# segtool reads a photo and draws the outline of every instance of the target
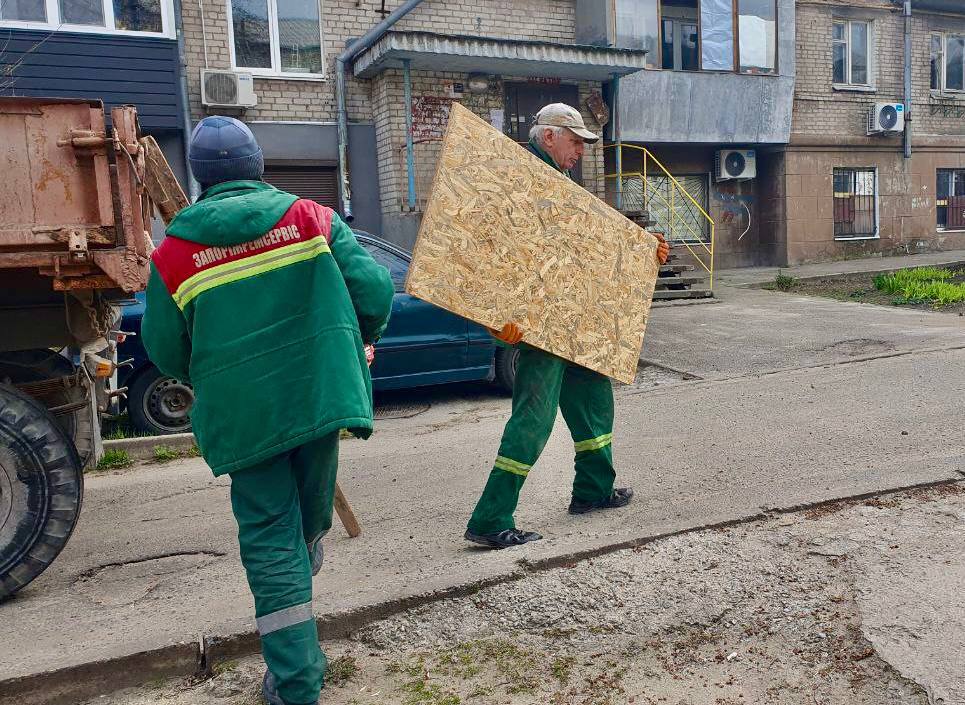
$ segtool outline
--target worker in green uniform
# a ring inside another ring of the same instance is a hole
[[[160,246],[153,254],[142,333],[150,358],[163,373],[192,384],[196,396],[191,416],[198,447],[216,476],[230,475],[232,510],[237,521],[240,552],[254,599],[256,620],[267,668],[262,691],[269,705],[299,705],[318,702],[326,664],[312,611],[312,577],[322,565],[322,537],[331,526],[340,428],[365,438],[372,432],[372,395],[365,346],[377,340],[387,323],[394,293],[390,275],[358,244],[352,231],[331,209],[273,188],[262,181],[264,155],[248,127],[231,117],[211,116],[201,121],[192,133],[189,155],[191,171],[204,190],[199,200],[174,217]]]
[[[614,488],[615,475],[611,449],[614,409],[612,386],[607,377],[525,344],[520,347],[513,397],[511,417],[504,430],[497,457],[482,494],[469,521],[465,539],[490,548],[507,548],[543,538],[539,533],[517,529],[513,517],[522,485],[542,451],[552,431],[558,408],[562,413],[574,441],[575,475],[569,512],[575,514],[625,506],[634,495],[631,488]],[[551,166],[567,174],[582,157],[585,143],[595,143],[600,138],[587,129],[580,113],[568,105],[558,103],[544,106],[537,114],[527,149]],[[524,334],[516,324],[507,323],[500,332],[491,332],[501,342],[508,345],[520,344]],[[661,265],[666,262],[670,247],[658,236],[657,258]]]

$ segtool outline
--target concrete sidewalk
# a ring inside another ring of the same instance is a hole
[[[578,517],[565,514],[572,475],[572,443],[560,422],[523,493],[517,519],[521,527],[540,529],[548,539],[510,552],[475,551],[460,539],[466,519],[487,475],[509,408],[508,399],[482,392],[469,399],[438,403],[413,418],[381,422],[372,441],[343,443],[340,480],[365,529],[359,539],[347,539],[338,524],[326,540],[326,566],[315,582],[317,614],[330,616],[329,637],[358,624],[344,617],[361,608],[367,620],[431,593],[509,579],[536,568],[635,540],[759,515],[765,511],[962,477],[965,472],[965,436],[957,410],[965,391],[965,321],[956,316],[814,299],[722,286],[720,305],[667,308],[654,313],[643,357],[701,378],[652,389],[619,388],[614,452],[622,483],[636,487],[639,497],[623,511]],[[220,654],[254,649],[251,600],[239,561],[226,480],[215,480],[201,460],[195,459],[89,479],[84,511],[72,541],[48,572],[14,599],[0,605],[5,638],[0,646],[0,680],[166,648],[163,669],[146,657],[123,672],[66,672],[60,687],[108,688],[191,666],[192,646],[204,635],[241,635]],[[6,702],[45,702],[41,686],[33,685]]]
[[[773,281],[779,272],[801,279],[869,272],[874,273],[896,269],[925,266],[938,266],[965,262],[965,250],[952,250],[948,251],[922,254],[882,257],[872,257],[784,267],[757,267],[734,269],[723,269],[715,272],[715,281],[719,284],[734,286],[745,286],[762,284]]]

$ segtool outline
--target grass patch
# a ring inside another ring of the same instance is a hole
[[[787,292],[793,289],[797,282],[796,278],[788,275],[784,275],[780,270],[775,278],[774,285],[775,288],[783,292]]]
[[[185,458],[200,457],[200,451],[196,443],[189,448],[183,449],[161,445],[153,447],[153,460],[158,463],[163,463]]]
[[[126,451],[112,449],[106,451],[95,467],[96,471],[105,471],[126,468],[133,465],[133,461]]]
[[[330,660],[325,675],[325,684],[336,687],[341,687],[352,681],[359,674],[360,670],[356,658],[351,655],[344,655]]]
[[[551,665],[551,672],[554,678],[563,686],[568,685],[572,668],[575,663],[575,658],[572,656],[557,656],[553,661]]]
[[[884,293],[895,296],[893,303],[897,305],[923,303],[929,304],[938,308],[965,301],[965,283],[956,283],[948,280],[954,279],[954,273],[950,268],[922,267],[920,268],[900,270],[892,273],[878,275],[874,279],[875,288]]]

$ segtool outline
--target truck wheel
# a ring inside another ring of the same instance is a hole
[[[54,416],[58,424],[72,441],[84,467],[92,459],[97,428],[91,404],[83,403],[93,391],[81,386],[70,387],[43,385],[45,381],[74,375],[76,371],[72,363],[63,356],[48,349],[29,349],[0,355],[0,383],[5,382],[16,385],[33,385],[38,382],[36,394],[30,389],[23,389],[48,408],[69,406],[80,407],[59,413]]]
[[[188,384],[179,382],[173,378],[165,375],[155,367],[151,366],[140,373],[129,387],[127,404],[131,423],[137,431],[150,435],[161,435],[190,432],[191,428],[190,412],[194,399],[193,388]]]
[[[0,601],[28,584],[50,565],[69,539],[80,512],[83,490],[82,465],[72,443],[54,419],[40,403],[8,385],[0,385]]]
[[[512,393],[514,386],[518,362],[519,350],[515,348],[498,347],[495,353],[494,369],[495,375],[495,381],[497,385],[506,391]]]

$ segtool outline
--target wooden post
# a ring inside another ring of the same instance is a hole
[[[355,516],[353,511],[340,487],[336,481],[335,490],[334,507],[350,538],[358,537],[361,533],[361,528]]]

